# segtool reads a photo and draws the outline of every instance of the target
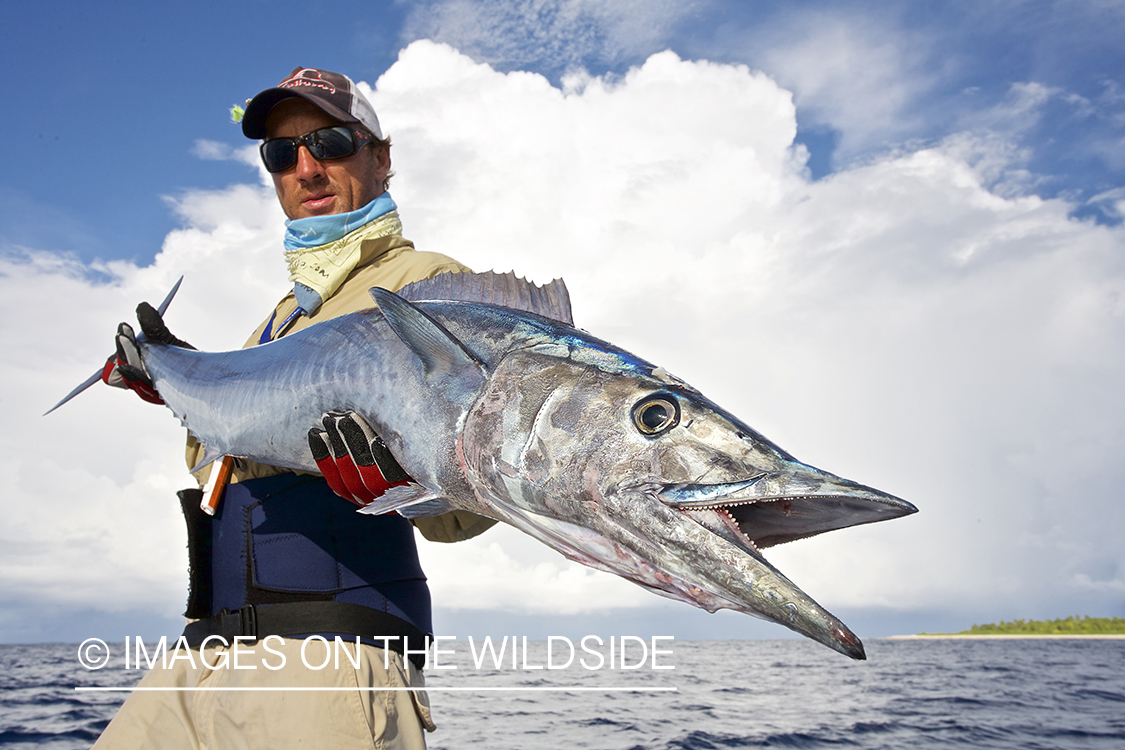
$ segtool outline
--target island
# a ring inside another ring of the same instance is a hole
[[[892,636],[891,639],[932,638],[1125,638],[1125,618],[1107,617],[1072,616],[1062,619],[1038,621],[1021,619],[995,624],[974,625],[968,630],[955,633],[921,633],[909,636]]]

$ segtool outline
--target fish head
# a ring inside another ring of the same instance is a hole
[[[563,341],[512,352],[491,371],[487,385],[466,419],[460,447],[471,482],[512,523],[583,563],[615,573],[666,596],[709,610],[731,609],[775,621],[856,659],[864,656],[859,639],[769,563],[760,551],[766,547],[842,528],[901,516],[917,511],[910,503],[803,463],[669,373],[604,344],[576,347]]]

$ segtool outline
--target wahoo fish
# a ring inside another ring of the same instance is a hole
[[[509,523],[575,561],[625,578],[657,593],[711,611],[730,609],[777,622],[852,658],[865,659],[862,641],[766,560],[762,549],[842,528],[916,513],[910,502],[804,464],[667,371],[570,325],[569,299],[560,279],[541,288],[512,274],[446,274],[395,292],[371,289],[377,307],[332,319],[263,345],[238,351],[206,353],[139,338],[145,364],[164,403],[206,447],[204,462],[226,455],[302,471],[316,471],[306,434],[329,411],[357,411],[375,430],[413,481],[392,489],[360,512],[397,512],[411,519],[461,509]]]

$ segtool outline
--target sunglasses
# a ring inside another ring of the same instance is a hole
[[[316,160],[329,160],[345,158],[354,154],[365,145],[373,142],[373,136],[363,129],[344,126],[333,126],[319,129],[295,138],[276,138],[263,141],[260,146],[261,157],[268,172],[273,173],[285,171],[296,164],[299,149],[303,144]]]

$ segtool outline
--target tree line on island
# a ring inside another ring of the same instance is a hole
[[[1062,619],[1037,621],[1020,619],[996,624],[973,625],[970,629],[952,635],[1108,635],[1125,634],[1125,618],[1112,617],[1106,618],[1098,618],[1086,616],[1072,616]]]

